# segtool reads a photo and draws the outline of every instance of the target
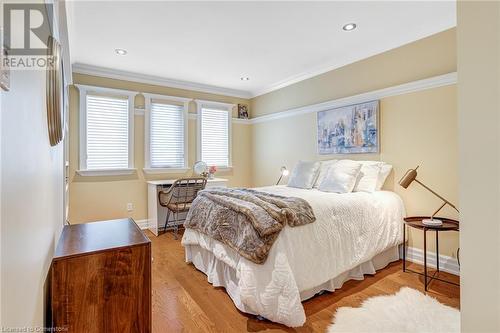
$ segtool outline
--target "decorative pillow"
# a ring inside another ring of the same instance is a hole
[[[318,174],[318,176],[313,187],[315,188],[319,188],[320,185],[324,178],[325,178],[329,168],[335,163],[339,160],[334,159],[333,160],[329,160],[323,161],[320,162],[320,166]]]
[[[377,191],[381,190],[388,176],[392,170],[392,165],[385,163],[382,164],[377,183],[376,188]]]
[[[359,173],[362,166],[361,163],[349,160],[340,160],[335,163],[329,168],[326,176],[321,183],[319,187],[319,190],[327,192],[344,193],[348,193],[352,192],[356,183],[357,177]]]
[[[356,184],[353,191],[356,192],[368,192],[370,193],[375,191],[379,178],[379,176],[383,163],[378,162],[372,163],[366,163],[362,162],[362,166],[358,175],[357,179]]]
[[[293,187],[307,189],[311,189],[316,179],[320,164],[319,162],[299,161],[297,165],[294,168],[289,179],[288,184],[289,187]]]

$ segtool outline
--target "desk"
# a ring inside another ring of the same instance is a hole
[[[175,181],[177,179],[169,179],[165,180],[156,180],[147,182],[148,186],[148,221],[149,229],[154,235],[158,236],[159,231],[163,229],[165,223],[166,215],[166,208],[162,207],[159,203],[158,194],[161,189],[170,187]],[[208,178],[206,188],[214,187],[227,187],[228,179],[218,178],[214,178],[209,180]],[[173,219],[173,213],[170,218]]]

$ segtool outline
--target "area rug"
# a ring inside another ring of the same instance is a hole
[[[392,333],[415,332],[423,332],[427,333],[442,332],[451,333],[460,332],[460,313],[457,309],[441,304],[437,300],[414,289],[403,287],[394,295],[372,297],[363,302],[359,308],[345,307],[339,308],[334,316],[333,323],[328,329],[328,333],[347,332],[351,333],[362,332]]]

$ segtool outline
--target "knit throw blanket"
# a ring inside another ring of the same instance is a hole
[[[300,198],[281,196],[249,189],[227,188],[214,188],[204,190],[199,192],[188,213],[184,226],[205,234],[227,245],[238,252],[242,256],[258,264],[264,263],[274,242],[282,229],[286,226],[295,227],[315,222],[315,217],[312,209],[308,202]]]

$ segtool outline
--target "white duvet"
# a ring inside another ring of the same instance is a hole
[[[210,252],[218,259],[235,270],[239,300],[232,299],[242,311],[260,315],[270,320],[294,327],[301,326],[305,321],[305,314],[301,302],[300,293],[312,289],[369,260],[378,254],[401,243],[402,237],[402,220],[405,213],[403,203],[399,196],[392,192],[382,191],[371,193],[358,192],[345,194],[328,193],[313,189],[307,190],[281,186],[271,186],[257,189],[267,192],[287,196],[299,197],[307,200],[313,209],[316,219],[314,223],[297,227],[285,227],[274,244],[265,263],[260,265],[247,260],[225,245],[191,229],[186,229],[181,243],[186,247],[198,246]]]

